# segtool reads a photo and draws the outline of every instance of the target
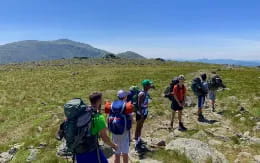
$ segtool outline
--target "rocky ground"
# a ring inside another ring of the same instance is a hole
[[[152,163],[159,163],[164,161],[162,160],[157,160],[149,154],[158,150],[173,151],[177,151],[187,157],[191,162],[198,163],[206,162],[221,163],[229,162],[242,163],[250,162],[255,163],[260,163],[260,138],[256,136],[260,133],[260,123],[259,118],[255,117],[256,123],[253,132],[247,131],[243,133],[233,127],[231,121],[222,115],[222,110],[218,108],[217,112],[213,112],[208,108],[204,108],[204,114],[207,120],[208,121],[202,123],[197,121],[197,116],[196,114],[197,110],[193,102],[188,102],[190,106],[184,110],[183,122],[188,129],[185,133],[178,130],[178,123],[176,118],[174,126],[171,130],[169,125],[170,121],[169,118],[170,112],[167,110],[164,117],[160,118],[152,113],[151,113],[149,118],[144,127],[144,134],[143,138],[147,143],[146,148],[147,146],[148,151],[140,154],[134,150],[134,143],[132,142],[130,154],[130,158],[131,162]],[[16,144],[8,151],[0,154],[0,163],[8,162],[12,159],[23,144]],[[28,155],[27,162],[32,162],[36,159],[38,151],[47,147],[47,144],[41,143],[38,147],[28,146]],[[66,147],[63,141],[57,148],[57,155],[62,157],[69,160],[70,156],[64,150]],[[105,147],[105,152],[110,162],[113,162],[112,152],[110,148]],[[243,122],[243,114],[247,111],[241,108],[240,113],[236,115]]]

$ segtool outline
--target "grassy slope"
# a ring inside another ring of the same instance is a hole
[[[0,151],[6,151],[11,144],[24,142],[25,145],[23,149],[19,151],[13,162],[19,162],[25,159],[28,154],[26,147],[33,145],[37,147],[41,142],[46,142],[48,147],[40,151],[38,156],[39,162],[63,162],[55,157],[55,148],[58,143],[54,138],[57,127],[59,123],[63,118],[63,111],[62,106],[68,100],[74,97],[81,97],[86,100],[89,93],[96,91],[100,91],[104,93],[105,99],[113,100],[117,90],[123,88],[127,90],[129,86],[139,84],[142,79],[147,78],[152,79],[157,87],[157,90],[152,91],[153,101],[151,108],[155,114],[162,114],[161,108],[168,108],[168,103],[161,96],[161,94],[171,78],[179,74],[190,74],[197,71],[207,69],[208,71],[219,69],[220,66],[213,65],[170,62],[166,63],[151,61],[133,61],[125,62],[121,61],[87,60],[84,61],[74,60],[58,61],[47,63],[4,66],[0,66],[0,90],[1,94],[0,101]],[[249,99],[249,97],[259,97],[259,82],[258,75],[260,70],[249,68],[238,70],[224,70],[219,72],[226,80],[227,85],[232,89],[229,91],[220,93],[220,98],[223,99],[228,96],[235,94],[240,99]],[[248,108],[252,114],[259,117],[259,100],[253,100]],[[250,82],[258,86],[257,89],[248,85],[247,78],[251,78]],[[240,89],[240,85],[243,88],[248,87],[247,93]],[[41,133],[38,129],[39,125],[43,129]],[[235,81],[230,79],[237,79]]]

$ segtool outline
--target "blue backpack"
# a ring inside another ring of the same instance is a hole
[[[121,100],[116,100],[118,101],[114,101],[111,106],[111,110],[108,119],[108,127],[111,132],[116,135],[122,135],[127,128],[128,131],[131,127],[131,121],[129,117],[129,116],[124,113],[126,105],[126,103],[125,102]]]

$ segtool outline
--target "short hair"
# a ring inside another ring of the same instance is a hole
[[[89,99],[91,104],[95,104],[96,102],[102,98],[102,93],[98,92],[95,92],[89,95]]]

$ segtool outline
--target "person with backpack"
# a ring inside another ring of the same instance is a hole
[[[174,98],[171,105],[172,110],[171,127],[173,127],[174,117],[175,117],[175,113],[178,112],[179,128],[177,128],[181,131],[186,131],[187,129],[188,128],[184,127],[182,120],[182,111],[184,107],[185,103],[186,95],[186,87],[184,86],[184,82],[185,80],[184,75],[179,75],[178,80],[178,84],[176,84],[173,88],[172,94]]]
[[[201,77],[201,82],[200,89],[201,87],[201,92],[202,93],[198,94],[197,99],[198,97],[198,121],[200,122],[204,122],[205,120],[205,116],[204,118],[202,110],[203,108],[205,103],[206,97],[208,93],[208,88],[207,77],[206,73],[202,73],[200,77]]]
[[[122,155],[123,159],[123,163],[128,163],[129,158],[128,157],[129,150],[130,146],[130,132],[132,125],[132,120],[133,106],[131,102],[127,102],[127,98],[129,94],[130,93],[123,90],[119,90],[117,94],[118,100],[116,100],[111,103],[106,103],[105,110],[105,111],[108,115],[109,113],[108,122],[109,129],[112,134],[112,139],[114,143],[118,145],[118,149],[115,152],[115,158],[114,162],[116,163],[120,163],[120,156]]]
[[[173,103],[174,99],[175,101],[173,89],[175,85],[177,85],[179,82],[178,77],[174,77],[176,78],[172,79],[171,83],[169,85],[165,90],[164,93],[164,97],[167,98]],[[173,128],[173,124],[175,112],[176,111],[172,110],[171,122],[170,123],[171,128]]]
[[[105,119],[103,115],[99,112],[101,107],[102,99],[102,94],[97,92],[90,94],[89,98],[91,105],[87,106],[81,99],[73,99],[68,102],[64,105],[64,110],[65,114],[67,121],[66,119],[64,130],[65,134],[66,144],[68,148],[73,154],[73,163],[76,157],[77,163],[84,163],[88,162],[95,163],[109,163],[101,150],[100,151],[98,140],[99,135],[104,142],[115,150],[117,150],[118,146],[112,142],[107,133],[107,129]]]
[[[222,89],[226,88],[226,87],[223,82],[219,75],[216,74],[216,72],[212,72],[212,76],[210,80],[208,82],[208,86],[209,90],[208,97],[210,99],[212,108],[212,111],[215,112],[215,103],[217,90],[220,88],[224,88]]]
[[[142,81],[143,90],[139,92],[138,96],[136,112],[136,119],[137,125],[136,123],[135,138],[135,148],[138,152],[141,148],[142,150],[142,144],[143,146],[144,142],[141,138],[142,128],[143,130],[143,125],[148,115],[148,106],[150,98],[150,97],[149,93],[148,93],[151,88],[155,88],[152,81],[147,79]]]

